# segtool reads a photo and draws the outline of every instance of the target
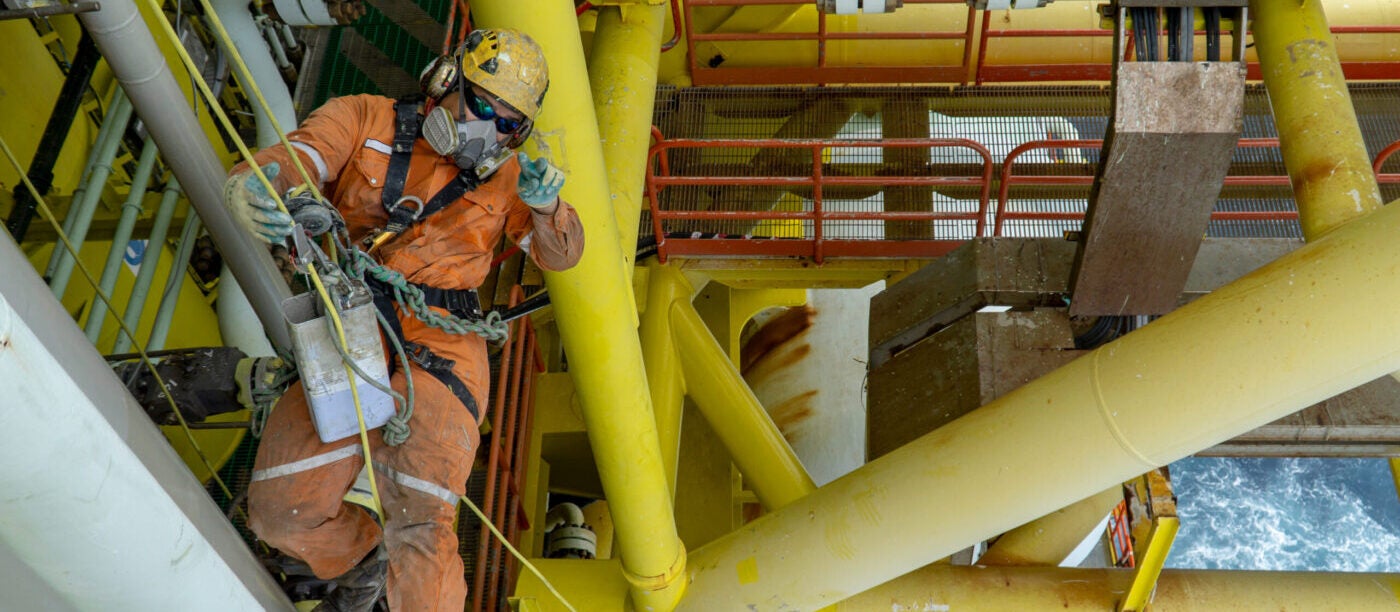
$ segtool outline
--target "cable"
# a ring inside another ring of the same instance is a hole
[[[578,612],[542,574],[539,570],[532,565],[499,531],[485,516],[479,508],[466,496],[460,496],[461,500],[504,545],[514,557],[518,560],[545,585],[548,590],[571,612]]]
[[[1205,7],[1203,11],[1207,50],[1207,61],[1216,62],[1220,61],[1221,25],[1221,10],[1217,7]]]
[[[232,58],[246,91],[251,93],[262,109],[267,119],[271,124],[281,143],[307,187],[318,200],[325,200],[318,185],[313,181],[290,142],[268,103],[262,94],[245,62],[230,37],[209,0],[199,0],[205,11],[205,16],[214,27],[218,34],[218,38]],[[250,167],[257,166],[250,157],[249,162]]]

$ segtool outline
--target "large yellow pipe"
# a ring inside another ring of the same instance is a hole
[[[648,384],[652,397],[664,469],[670,492],[674,497],[685,394],[683,375],[670,326],[670,305],[678,301],[690,301],[692,287],[681,278],[677,283],[671,266],[662,266],[653,258],[647,262],[647,298],[646,307],[641,316],[640,334]]]
[[[977,561],[978,565],[1007,566],[1023,566],[1028,565],[1057,566],[1095,529],[1104,518],[1123,498],[1122,487],[1114,486],[1099,493],[1007,532],[997,539]]]
[[[687,393],[694,401],[730,453],[735,463],[764,506],[771,511],[781,508],[813,492],[817,488],[790,446],[741,375],[704,323],[689,300],[672,301],[669,309],[670,321],[686,382]],[[668,266],[655,268],[649,282],[660,281],[689,286],[679,271]]]
[[[1338,58],[1336,46],[1320,2],[1297,0],[1250,0],[1253,36],[1280,141],[1280,148],[1294,190],[1304,237],[1311,241],[1358,217],[1378,209],[1383,203]]]
[[[587,103],[591,98],[573,4],[568,0],[521,2],[513,0],[486,0],[473,3],[473,16],[480,27],[512,27],[532,35],[543,49],[550,67],[551,86],[535,130],[568,176],[562,196],[576,206],[586,231],[587,245],[580,263],[566,272],[545,274],[562,339],[603,488],[614,517],[618,547],[638,610],[670,610],[684,590],[685,553],[676,529],[643,364],[630,282],[623,268],[615,217],[612,212],[594,110]]]
[[[994,568],[940,565],[922,569],[838,604],[835,611],[902,610],[1014,610],[1021,611],[1114,610],[1132,582],[1133,570],[1048,568]],[[1393,574],[1171,570],[1161,573],[1151,604],[1153,612],[1217,610],[1274,612],[1280,610],[1400,610],[1400,578]]]
[[[691,589],[682,610],[821,608],[1127,479],[1223,441],[1400,368],[1400,319],[1376,313],[1374,305],[1399,301],[1400,206],[1391,206],[1341,227],[1326,236],[895,451],[693,553]]]
[[[607,170],[607,181],[611,191],[611,204],[616,218],[624,262],[630,275],[635,256],[659,63],[661,35],[666,18],[666,5],[600,6],[589,63],[589,76],[602,144],[602,154]]]

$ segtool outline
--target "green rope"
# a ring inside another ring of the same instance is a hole
[[[499,312],[488,312],[482,320],[474,321],[432,311],[426,303],[422,291],[409,282],[401,273],[378,264],[370,255],[358,249],[352,249],[348,252],[351,257],[350,265],[353,273],[362,277],[367,274],[393,288],[395,300],[406,307],[414,317],[435,328],[454,334],[474,333],[493,343],[504,343],[508,337],[508,323],[502,321]]]
[[[384,427],[383,437],[386,444],[390,446],[398,446],[408,439],[411,432],[408,423],[412,416],[414,408],[414,387],[408,359],[397,336],[392,332],[392,328],[381,312],[376,308],[375,314],[380,325],[385,331],[399,359],[404,374],[406,399],[402,406],[402,410],[391,417]]]

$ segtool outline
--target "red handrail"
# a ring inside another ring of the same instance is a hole
[[[1392,173],[1390,174],[1382,173],[1381,169],[1390,156],[1400,150],[1400,139],[1379,151],[1373,163],[1373,169],[1379,183],[1386,184],[1400,183],[1400,173]]]
[[[694,219],[806,220],[813,222],[813,238],[799,241],[809,244],[810,254],[818,264],[824,260],[826,241],[823,225],[826,220],[871,220],[892,221],[973,220],[976,224],[975,235],[984,234],[994,165],[991,153],[982,144],[966,139],[911,139],[873,140],[800,139],[796,140],[776,139],[685,139],[663,140],[650,148],[646,187],[660,259],[665,262],[667,254],[666,233],[662,225],[664,220]],[[822,152],[828,148],[967,148],[982,158],[983,172],[981,178],[920,176],[892,177],[834,177],[822,175]],[[981,186],[977,212],[967,213],[919,212],[833,212],[823,210],[823,186]],[[809,149],[812,155],[812,173],[808,176],[669,176],[665,152],[678,148],[754,148]],[[725,186],[730,185],[797,187],[812,187],[812,206],[811,212],[789,211],[664,211],[660,209],[659,190],[669,186]],[[789,248],[763,244],[753,248],[755,253],[776,254]],[[913,256],[898,249],[893,249],[889,256]],[[659,155],[661,175],[656,172]],[[898,241],[887,241],[892,246]]]
[[[1006,210],[1009,202],[1009,190],[1012,185],[1091,185],[1095,178],[1090,175],[1062,176],[1018,176],[1012,174],[1012,168],[1016,160],[1024,153],[1040,149],[1081,148],[1101,149],[1103,140],[1099,139],[1080,139],[1076,140],[1038,140],[1025,143],[1011,150],[1003,162],[999,180],[998,196],[993,209],[994,222],[992,236],[1001,236],[1004,222],[1009,219],[1040,220],[1082,220],[1085,213],[1071,212],[1018,212]],[[1296,219],[1299,214],[1295,211],[1215,211],[1210,218],[1214,220],[1283,220]],[[1290,186],[1288,176],[1256,176],[1227,176],[1222,183],[1226,186]],[[1241,148],[1269,148],[1278,146],[1278,138],[1260,138],[1256,139],[1240,139],[1237,146]]]

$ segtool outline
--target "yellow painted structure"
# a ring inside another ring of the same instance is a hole
[[[767,509],[776,510],[811,493],[816,487],[787,442],[728,357],[689,302],[677,300],[670,304],[669,317],[686,382],[687,391],[728,448],[736,463]],[[652,271],[651,283],[669,282],[685,287],[685,281],[675,269],[664,267]]]
[[[960,65],[964,50],[962,40],[830,40],[826,47],[826,64],[833,67],[883,65],[905,66]],[[1111,36],[1059,38],[1029,37],[998,37],[988,40],[985,66],[1009,66],[1033,64],[1107,63],[1112,53]],[[775,6],[695,7],[694,31],[707,33],[762,32],[817,32],[817,13],[813,3]],[[827,15],[827,32],[961,32],[966,23],[967,6],[960,3],[944,4],[907,4],[893,13],[855,16]],[[701,64],[719,56],[724,67],[754,67],[815,66],[818,60],[815,41],[701,41],[694,52]],[[1101,27],[1095,2],[1062,0],[1039,9],[991,11],[991,30],[1092,30]],[[1327,0],[1323,3],[1335,26],[1357,26],[1400,22],[1400,6],[1386,0]],[[1393,44],[1392,34],[1347,34],[1338,41],[1338,51],[1346,61],[1395,61],[1400,58],[1400,48]],[[680,85],[689,84],[684,37],[676,50],[663,55],[660,81]],[[972,52],[975,59],[984,13],[977,13]],[[1204,38],[1198,36],[1195,48],[1198,60],[1204,60]]]
[[[1000,536],[975,563],[980,565],[999,566],[1021,566],[1026,565],[1055,566],[1064,560],[1123,498],[1121,487],[1113,486],[1101,492],[1010,531]]]
[[[643,205],[643,189],[655,97],[662,29],[666,13],[665,6],[633,5],[600,8],[589,61],[589,76],[610,189],[610,202],[617,220],[622,255],[629,265],[635,260],[638,222]]]
[[[679,609],[818,608],[836,602],[1110,486],[1400,368],[1400,322],[1370,316],[1358,293],[1384,302],[1400,297],[1391,262],[1399,258],[1400,207],[1382,209],[1023,387],[863,467],[804,498],[694,552],[691,592]],[[933,491],[959,491],[957,508],[918,502]]]
[[[535,381],[536,415],[522,500],[525,516],[543,516],[550,491],[607,499],[588,520],[616,528],[611,560],[535,562],[579,610],[880,609],[891,606],[997,609],[1141,609],[1155,583],[1152,609],[1291,608],[1386,609],[1400,603],[1400,580],[1393,576],[1162,571],[1168,545],[1148,546],[1140,571],[928,565],[956,550],[1005,532],[981,560],[988,565],[1054,564],[1117,502],[1117,483],[1400,367],[1400,321],[1373,315],[1371,304],[1400,298],[1392,263],[1400,258],[1400,211],[1383,209],[1336,61],[1400,61],[1395,43],[1370,34],[1332,39],[1317,1],[1254,0],[1255,32],[1309,246],[819,490],[738,373],[741,334],[753,315],[772,306],[802,304],[808,287],[860,287],[877,280],[896,281],[927,262],[918,260],[832,261],[820,267],[798,261],[687,259],[633,266],[655,82],[684,83],[684,45],[663,56],[657,46],[673,25],[664,5],[640,2],[599,8],[583,20],[592,29],[588,67],[571,1],[482,0],[471,7],[476,25],[518,27],[539,40],[550,62],[552,83],[530,150],[553,159],[568,174],[563,196],[578,207],[589,241],[583,262],[569,272],[545,274],[569,371],[542,374]],[[962,41],[833,42],[827,46],[828,66],[956,63],[962,59]],[[804,5],[707,8],[696,12],[698,32],[815,31],[815,8]],[[1085,37],[1059,46],[1024,37],[992,40],[987,61],[991,64],[1105,61],[1110,39]],[[829,17],[830,32],[935,31],[963,21],[965,5],[908,5],[892,16]],[[0,36],[15,43],[0,59],[0,72],[34,72],[35,98],[52,97],[62,79],[51,66],[42,40],[20,21],[0,23]],[[723,56],[725,66],[777,66],[816,62],[813,42],[701,43],[699,57]],[[991,13],[996,30],[1097,27],[1093,3],[1062,1],[1043,11]],[[171,346],[218,345],[217,324],[201,293],[187,282]],[[48,110],[11,94],[0,98],[4,132],[22,156],[32,152]],[[1379,0],[1324,3],[1336,26],[1400,22],[1400,5]],[[58,164],[58,194],[75,182],[95,129],[80,119]],[[521,610],[562,609],[534,575],[523,573],[514,596]],[[207,454],[226,458],[239,443],[241,429],[197,432]],[[720,118],[783,134],[781,119]],[[74,282],[64,303],[76,317],[89,299]],[[199,476],[207,476],[179,434],[171,441]],[[542,534],[525,529],[521,549],[538,557]],[[58,40],[77,41],[71,20],[57,19]],[[1168,542],[1176,522],[1163,518],[1153,542]],[[82,257],[97,266],[106,244],[93,242]],[[110,92],[111,73],[101,68],[93,86]],[[802,112],[853,111],[840,102]],[[47,247],[29,251],[36,265],[47,260]],[[123,273],[116,293],[129,292],[131,274]],[[0,183],[13,184],[12,172],[0,166]],[[116,331],[109,328],[98,348],[108,348]],[[755,519],[755,497],[770,513]],[[956,504],[934,495],[956,490]],[[141,322],[148,329],[154,298]]]
[[[1383,204],[1339,62],[1337,48],[1321,3],[1292,0],[1251,0],[1255,44],[1278,131],[1281,149],[1295,194],[1304,236],[1313,241],[1351,220],[1374,211]]]
[[[639,610],[669,610],[684,592],[685,552],[676,529],[637,332],[638,321],[613,210],[606,204],[610,199],[594,110],[578,101],[591,99],[573,5],[566,0],[527,3],[495,0],[473,4],[473,17],[479,27],[516,27],[539,41],[551,69],[551,90],[535,126],[538,151],[549,155],[568,176],[561,196],[577,205],[589,246],[577,266],[563,273],[545,273],[562,339],[570,358],[570,373],[580,398],[588,434],[614,520],[619,553],[632,589],[632,601]]]

